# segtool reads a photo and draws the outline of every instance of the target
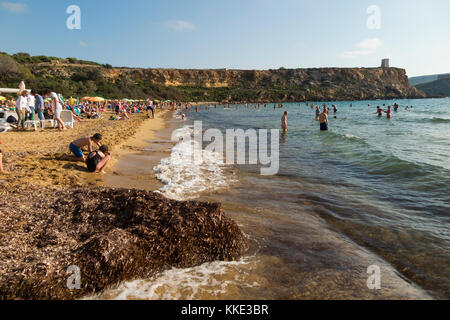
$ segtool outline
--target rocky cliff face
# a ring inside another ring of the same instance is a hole
[[[282,100],[349,100],[395,98],[422,98],[427,96],[415,88],[410,87],[405,70],[393,68],[375,68],[371,69],[363,68],[344,69],[334,68],[323,68],[321,69],[286,69],[259,71],[255,70],[176,70],[154,69],[132,70],[121,70],[121,74],[126,74],[133,78],[144,79],[167,86],[182,87],[180,86],[211,88],[240,88],[250,90],[259,90],[258,99],[263,100],[271,100],[270,90],[285,91]],[[232,95],[230,101],[235,99]]]
[[[236,224],[226,216],[220,204],[209,203],[172,201],[154,193],[134,190],[101,188],[80,188],[72,190],[26,188],[15,194],[7,193],[0,200],[0,300],[9,299],[74,299],[98,292],[119,282],[151,276],[156,272],[174,267],[185,268],[216,260],[232,260],[247,250],[246,240]],[[77,278],[74,272],[80,270],[80,288],[76,290]]]
[[[126,88],[138,95],[142,94],[136,88],[144,92],[151,88],[155,94],[159,92],[167,98],[188,101],[192,99],[196,101],[242,101],[261,102],[284,101],[305,101],[381,99],[423,98],[427,95],[416,88],[410,87],[405,69],[391,68],[329,68],[307,69],[247,70],[208,69],[200,70],[113,68],[107,68],[100,66],[90,66],[59,63],[53,64],[42,63],[30,67],[33,74],[47,78],[71,79],[98,82],[102,80],[121,88]],[[86,70],[95,70],[86,76]],[[162,93],[161,88],[171,89]]]

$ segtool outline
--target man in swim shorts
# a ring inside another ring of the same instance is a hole
[[[89,153],[92,153],[93,149],[93,143],[97,144],[100,148],[101,147],[101,143],[100,142],[102,139],[102,135],[98,133],[91,137],[83,137],[70,143],[69,148],[72,153],[73,153],[74,157],[73,159],[76,161],[80,161],[85,162],[85,158],[82,151],[82,148],[86,146],[88,147]]]
[[[320,125],[320,130],[323,131],[327,131],[328,129],[328,111],[326,107],[324,107],[323,112],[324,113],[321,113],[319,117]]]

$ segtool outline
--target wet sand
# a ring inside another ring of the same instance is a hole
[[[105,185],[109,187],[124,188],[135,188],[148,191],[155,191],[162,187],[161,183],[156,177],[153,168],[158,165],[161,159],[170,156],[170,151],[174,144],[171,140],[171,136],[174,129],[179,125],[179,121],[173,120],[171,111],[158,115],[155,120],[151,120],[140,127],[136,134],[125,142],[119,147],[117,152],[120,157],[113,167],[110,173],[106,174],[104,178]]]

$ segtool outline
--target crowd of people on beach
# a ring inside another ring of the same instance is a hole
[[[17,124],[17,130],[24,130],[26,121],[34,121],[36,117],[41,121],[52,119],[56,122],[59,130],[66,130],[65,124],[61,119],[61,111],[66,110],[71,111],[75,122],[81,122],[91,119],[102,119],[102,113],[109,109],[112,114],[108,120],[128,120],[132,114],[141,113],[146,113],[147,118],[155,118],[155,109],[162,106],[158,103],[149,99],[145,100],[133,101],[112,100],[96,103],[89,102],[75,103],[64,102],[61,96],[50,90],[45,90],[40,94],[33,90],[29,92],[25,90],[19,96],[14,105],[17,116],[15,120]],[[98,134],[82,137],[70,143],[68,148],[71,154],[66,160],[84,162],[89,172],[98,172],[103,173],[111,158],[109,148],[101,143],[103,135]],[[329,107],[324,103],[322,107],[306,102],[306,106],[315,111],[315,119],[319,124],[320,131],[327,131],[329,127],[329,116],[332,111],[335,119],[338,111],[337,106],[333,104]],[[167,101],[163,105],[173,111],[189,111],[195,107],[195,111],[199,113],[199,104],[184,103]],[[396,102],[393,107],[383,104],[383,108],[378,105],[376,113],[381,118],[385,112],[387,119],[392,119],[392,110],[397,113],[399,106]],[[281,121],[281,128],[284,134],[288,132],[288,111],[284,111]],[[268,104],[254,104],[253,109],[267,108]],[[205,104],[206,111],[210,108],[218,108],[219,104]],[[7,102],[0,105],[0,111],[10,108]],[[281,109],[286,106],[282,103],[275,103],[274,109]],[[2,154],[0,149],[0,173],[4,173],[2,162]],[[183,122],[186,118],[185,113],[180,113],[180,117]],[[83,153],[82,148],[88,148],[87,157]],[[252,108],[250,104],[244,103],[244,108]],[[224,104],[223,108],[231,108],[231,104]],[[98,146],[98,150],[94,150],[94,145]],[[350,104],[351,109],[354,104]],[[405,110],[409,110],[408,105]]]
[[[102,118],[102,113],[108,110],[113,110],[115,114],[111,115],[109,120],[125,120],[129,119],[131,114],[140,113],[146,113],[148,118],[154,118],[156,109],[160,107],[159,102],[148,99],[136,101],[129,100],[125,101],[121,100],[106,100],[102,102],[90,102],[88,101],[78,102],[67,100],[65,102],[61,96],[47,89],[40,94],[34,90],[29,91],[25,90],[21,92],[16,100],[5,100],[0,102],[0,111],[5,111],[14,110],[16,113],[7,120],[10,124],[16,125],[17,130],[25,130],[26,123],[53,121],[60,131],[66,130],[65,124],[60,117],[63,110],[71,111],[74,122],[82,122],[88,119],[98,119]]]
[[[155,119],[155,112],[157,108],[170,107],[174,108],[175,104],[170,101],[166,101],[161,103],[157,100],[131,100],[127,99],[121,100],[107,100],[98,102],[86,101],[79,102],[72,99],[65,99],[60,95],[50,90],[46,89],[39,93],[34,90],[24,90],[18,94],[17,100],[9,99],[0,101],[0,113],[8,115],[7,119],[4,119],[10,126],[18,131],[25,131],[27,123],[40,123],[43,129],[46,121],[53,121],[55,126],[61,131],[67,130],[66,126],[61,116],[63,111],[70,111],[74,122],[82,122],[94,119],[102,119],[106,111],[110,111],[108,114],[110,120],[125,120],[130,119],[130,115],[139,113],[146,114],[147,118]],[[110,152],[108,147],[101,144],[102,136],[98,133],[92,136],[82,137],[70,143],[68,148],[72,156],[64,157],[64,160],[76,161],[80,161],[85,163],[89,172],[99,172],[103,173],[111,158]],[[0,173],[6,173],[3,167],[3,155],[0,149]],[[88,151],[87,157],[84,155],[82,149],[87,147]],[[94,150],[94,145],[98,146],[98,150]]]

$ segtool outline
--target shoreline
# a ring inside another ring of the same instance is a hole
[[[213,261],[233,261],[243,255],[248,249],[246,239],[236,223],[227,216],[219,203],[191,201],[187,202],[171,200],[155,192],[156,177],[153,181],[139,171],[134,172],[138,185],[129,185],[125,176],[121,176],[122,166],[130,163],[129,158],[143,156],[148,162],[148,155],[154,152],[153,145],[160,146],[160,152],[154,154],[153,161],[159,161],[172,143],[166,140],[159,144],[155,139],[170,135],[169,112],[158,112],[155,120],[147,120],[144,114],[136,114],[128,121],[88,121],[67,132],[48,130],[37,132],[11,132],[2,136],[6,170],[13,172],[0,177],[0,238],[3,244],[0,248],[0,259],[5,262],[0,273],[0,299],[79,299],[105,290],[126,281],[149,277],[159,272],[173,268],[189,268]],[[110,145],[115,162],[107,169],[106,175],[88,173],[82,164],[60,160],[60,153],[68,153],[68,143],[82,134],[87,135],[96,132],[103,134],[103,143]],[[67,269],[71,266],[79,267],[82,277],[81,290],[71,290],[67,284]],[[110,177],[119,177],[118,182],[109,182]],[[149,170],[153,171],[154,166],[148,165]],[[143,180],[152,181],[144,185]]]
[[[146,121],[140,126],[135,134],[116,147],[116,158],[109,171],[104,177],[104,186],[116,188],[135,188],[148,191],[156,191],[163,185],[156,177],[153,168],[158,165],[161,159],[170,156],[171,149],[174,145],[171,139],[171,130],[173,126],[170,119],[173,112],[168,110],[156,114],[154,119],[150,119]]]

